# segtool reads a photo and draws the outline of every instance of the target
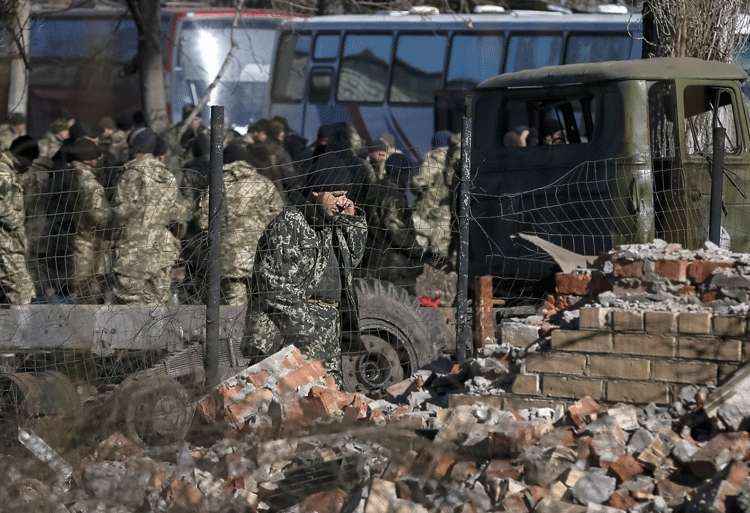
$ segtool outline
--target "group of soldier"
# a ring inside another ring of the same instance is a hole
[[[223,304],[249,303],[246,333],[255,333],[255,347],[263,353],[271,349],[263,341],[295,343],[320,356],[331,353],[333,340],[351,339],[350,347],[359,347],[355,298],[351,285],[354,277],[378,277],[411,288],[424,264],[450,269],[454,248],[453,183],[459,148],[454,134],[436,132],[431,149],[418,168],[398,149],[389,133],[365,144],[350,123],[322,125],[312,145],[291,130],[283,117],[254,122],[243,135],[229,129],[224,137],[220,267]],[[129,119],[101,119],[94,131],[72,117],[56,119],[38,142],[26,134],[25,119],[14,114],[0,129],[0,217],[0,279],[5,303],[53,302],[131,304],[204,303],[208,227],[209,133],[191,106],[186,107],[182,123],[160,135],[151,130],[138,112]]]

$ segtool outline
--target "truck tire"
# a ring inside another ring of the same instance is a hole
[[[408,377],[421,367],[433,361],[437,353],[436,346],[440,343],[432,338],[433,333],[420,312],[419,304],[416,299],[389,282],[366,279],[358,279],[353,283],[359,306],[359,320],[362,339],[368,353],[344,356],[342,363],[342,375],[345,388],[349,391],[373,392],[382,390]]]

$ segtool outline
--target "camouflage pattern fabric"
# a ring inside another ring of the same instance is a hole
[[[49,176],[55,166],[50,158],[37,158],[26,171],[19,176],[24,191],[25,225],[27,244],[27,266],[37,291],[37,295],[43,297],[52,293],[52,282],[47,257],[50,241],[49,242],[50,223],[47,215],[49,199]]]
[[[109,218],[109,211],[104,189],[97,179],[93,168],[76,160],[73,164],[74,202],[72,207],[74,214],[75,231],[72,236],[70,249],[71,257],[68,281],[69,291],[78,303],[100,303],[103,298],[102,284],[105,270],[104,264],[108,246],[102,237]]]
[[[178,196],[178,189],[175,176],[164,164],[150,154],[142,158],[128,162],[119,181],[113,204],[114,226],[118,231],[112,265],[113,283],[113,302],[120,304],[136,303],[145,304],[166,304],[170,298],[171,268],[178,257],[180,248],[179,240],[168,227],[173,224],[182,222],[185,214]]]
[[[3,302],[13,304],[27,304],[31,302],[35,295],[34,285],[26,266],[26,244],[23,188],[15,172],[15,162],[13,158],[7,151],[0,155],[0,287],[4,296]]]
[[[367,201],[368,209],[368,246],[364,265],[361,271],[365,276],[390,282],[409,289],[414,294],[416,281],[423,268],[422,260],[424,249],[417,240],[417,235],[403,188],[389,177],[379,185],[370,188]]]
[[[417,174],[412,177],[411,188],[416,197],[413,209],[413,219],[418,241],[422,246],[435,248],[444,255],[448,254],[451,236],[450,224],[451,220],[451,206],[452,194],[450,189],[452,181],[452,170],[445,165],[448,152],[448,147],[439,147],[428,152]]]
[[[62,145],[62,141],[57,138],[52,132],[47,132],[38,142],[40,153],[41,158],[51,158],[55,155]]]
[[[273,182],[262,176],[245,161],[236,161],[223,167],[224,194],[224,209],[222,213],[221,260],[222,286],[222,303],[234,305],[243,304],[247,299],[247,289],[246,284],[252,271],[258,240],[266,227],[281,211],[284,205],[281,196]],[[201,228],[207,232],[209,223],[209,207],[208,191],[204,191],[200,201]]]
[[[318,205],[305,204],[299,207],[286,207],[265,230],[258,244],[253,272],[245,326],[245,344],[250,346],[251,354],[268,354],[291,342],[306,354],[324,359],[330,371],[339,375],[342,349],[348,352],[347,342],[354,344],[359,340],[358,309],[353,290],[353,269],[361,262],[366,241],[367,227],[364,216],[360,213],[354,216],[340,215],[329,218]],[[341,296],[339,302],[316,300],[315,295],[328,268],[332,251],[336,251],[341,279]]]
[[[8,151],[12,143],[20,134],[16,134],[12,127],[8,123],[0,125],[0,151]]]

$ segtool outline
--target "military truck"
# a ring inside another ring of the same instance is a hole
[[[581,255],[599,255],[617,244],[646,242],[658,238],[694,249],[708,239],[714,146],[724,148],[717,162],[723,178],[721,244],[737,251],[750,251],[750,234],[746,220],[750,209],[746,189],[750,175],[750,138],[747,114],[740,87],[747,76],[737,65],[686,58],[664,59],[654,59],[555,66],[500,75],[482,82],[467,100],[470,147],[468,153],[471,174],[470,241],[470,276],[493,275],[499,288],[518,296],[532,296],[544,289],[537,285],[554,270],[555,264],[541,248],[516,235],[527,233]],[[722,140],[715,140],[715,128],[723,128]]]

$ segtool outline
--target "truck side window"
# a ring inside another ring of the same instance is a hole
[[[579,96],[581,97],[554,99],[509,99],[503,109],[499,144],[504,147],[521,148],[539,146],[549,146],[590,143],[593,137],[596,119],[596,102],[594,96]]]
[[[292,33],[287,33],[282,35],[280,40],[272,93],[273,100],[279,102],[296,102],[301,100],[304,94],[306,69],[310,54],[311,37],[307,35],[300,35]]]
[[[391,62],[392,35],[361,35],[355,34],[346,36],[344,46],[343,55],[338,84],[337,97],[339,101],[381,103],[385,98]]]
[[[506,60],[505,72],[512,72],[527,69],[532,69],[550,65],[556,65],[560,63],[562,44],[562,37],[558,35],[533,35],[521,35],[511,36],[509,41],[507,61]]]
[[[442,87],[447,40],[446,36],[432,35],[407,35],[398,37],[398,42],[394,67],[394,72],[390,95],[390,101],[396,103],[417,103],[428,104],[434,101],[434,93]]]
[[[727,153],[736,154],[742,149],[738,136],[738,130],[732,102],[734,97],[730,89],[707,86],[689,86],[684,89],[685,138],[688,155],[711,156],[713,149],[713,136],[714,120],[717,127],[722,127],[726,129],[726,136],[725,147]]]

